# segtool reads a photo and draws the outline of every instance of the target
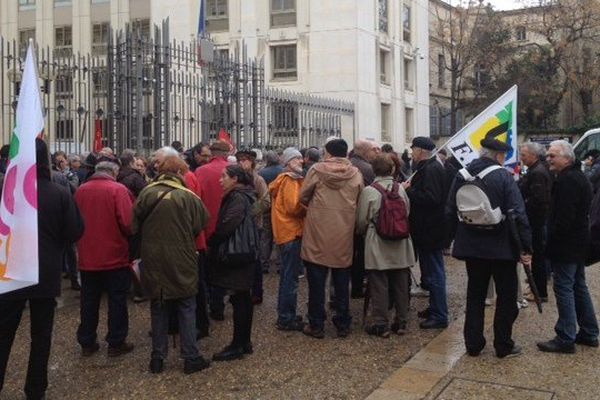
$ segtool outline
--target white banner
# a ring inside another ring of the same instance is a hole
[[[35,140],[44,128],[44,123],[36,62],[33,53],[33,43],[29,43],[17,107],[16,124],[11,138],[9,162],[5,176],[0,207],[0,293],[4,293],[25,287],[37,284],[39,277],[37,194],[36,149]]]
[[[481,140],[489,136],[501,141],[509,144],[513,149],[507,154],[505,165],[510,166],[518,164],[517,153],[517,97],[518,89],[515,85],[481,113],[460,130],[445,146],[463,166],[467,166],[470,162],[479,157],[480,145]]]

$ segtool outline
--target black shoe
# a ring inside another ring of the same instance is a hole
[[[406,323],[404,323],[400,324],[399,322],[395,322],[391,324],[391,331],[399,335],[404,335],[407,331]]]
[[[244,348],[231,345],[225,347],[222,351],[213,355],[213,361],[230,361],[244,358]]]
[[[557,353],[572,354],[576,352],[574,344],[566,345],[560,343],[555,339],[544,342],[537,342],[537,346],[540,351],[546,352]]]
[[[354,288],[351,292],[351,298],[354,299],[360,299],[365,297],[365,295],[364,290],[360,289],[358,290],[354,290]]]
[[[338,327],[337,330],[337,337],[340,338],[345,338],[349,335],[350,331],[350,328],[348,327]]]
[[[370,325],[372,326],[368,326],[365,330],[367,334],[383,338],[389,338],[390,336],[390,330],[386,327],[388,326],[380,325]]]
[[[193,359],[186,359],[184,362],[184,374],[191,374],[205,369],[210,366],[210,361],[206,360],[201,356],[199,356]]]
[[[210,311],[209,314],[210,318],[216,321],[224,321],[224,312]]]
[[[157,374],[163,372],[164,368],[163,360],[158,358],[152,358],[149,365],[149,369],[152,374]]]
[[[118,346],[109,346],[107,352],[107,356],[110,357],[115,357],[123,355],[129,353],[134,350],[134,345],[130,343],[124,342]]]
[[[518,356],[522,354],[522,349],[520,346],[516,345],[515,344],[509,353],[502,354],[498,354],[497,352],[497,357],[500,358],[510,358]]]
[[[283,323],[277,322],[276,326],[278,330],[285,331],[302,331],[304,328],[305,324],[301,321],[294,320],[292,321],[287,323]]]
[[[427,309],[420,311],[417,312],[417,314],[418,318],[423,319],[428,319],[430,316],[430,311],[428,307]]]
[[[243,353],[246,354],[253,354],[253,346],[251,342],[249,342],[242,346]]]
[[[441,322],[433,320],[427,319],[419,324],[420,328],[423,329],[444,329],[448,327],[448,323],[446,322]]]
[[[323,339],[325,335],[323,329],[316,329],[310,326],[310,324],[306,324],[303,329],[302,332],[306,335],[315,338],[319,339]]]
[[[82,356],[85,357],[89,357],[91,356],[98,351],[99,351],[100,347],[99,343],[95,342],[92,346],[86,347],[82,347]]]
[[[595,348],[599,347],[599,343],[598,339],[584,339],[579,336],[576,336],[575,343],[578,344],[586,346]]]
[[[139,304],[148,301],[147,297],[135,295],[133,298],[133,302],[137,304]]]
[[[199,340],[210,336],[208,328],[206,329],[197,329],[197,340]]]
[[[78,281],[76,280],[71,280],[71,289],[75,291],[80,291],[81,289],[81,287]]]
[[[481,351],[467,350],[467,354],[472,357],[476,357],[480,355],[481,353]]]

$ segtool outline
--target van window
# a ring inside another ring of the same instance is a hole
[[[576,158],[579,160],[583,160],[584,156],[589,150],[596,149],[600,150],[600,133],[595,133],[582,140],[579,144],[574,150]]]

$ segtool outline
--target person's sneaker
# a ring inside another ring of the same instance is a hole
[[[224,321],[224,314],[221,310],[221,312],[215,311],[210,311],[209,314],[210,318],[214,320],[215,321]]]
[[[133,344],[126,342],[124,342],[118,346],[109,346],[107,352],[107,356],[110,357],[116,357],[129,353],[133,350],[135,346]]]
[[[210,366],[210,361],[206,360],[201,356],[199,356],[193,359],[186,359],[184,362],[184,374],[191,374],[205,369]]]
[[[522,349],[520,346],[516,345],[514,345],[512,349],[509,353],[503,354],[497,354],[497,357],[500,358],[512,358],[518,356],[522,354]]]
[[[212,358],[214,362],[215,361],[230,361],[244,358],[244,348],[232,345],[228,345],[219,352],[214,354]]]
[[[393,322],[391,325],[391,331],[399,335],[403,335],[406,334],[407,330],[406,323],[404,323],[400,324],[399,322]]]
[[[386,327],[388,326],[380,325],[372,325],[365,328],[365,332],[370,335],[379,337],[384,338],[389,338],[390,336],[390,330]]]
[[[568,345],[563,344],[558,342],[556,339],[554,339],[544,342],[538,342],[537,345],[538,349],[543,352],[559,353],[570,354],[574,354],[576,351],[574,344]]]
[[[412,291],[410,292],[411,296],[421,298],[429,297],[429,291],[425,290],[420,287],[416,287],[410,290]]]
[[[430,316],[430,311],[428,307],[427,309],[420,311],[417,312],[417,314],[418,318],[423,319],[428,319]]]
[[[82,347],[81,352],[82,356],[85,357],[89,357],[99,351],[100,347],[99,343],[95,342],[92,346],[84,347]]]
[[[598,339],[585,339],[579,336],[576,336],[575,343],[578,344],[590,347],[594,347],[595,348],[599,347],[599,343]]]
[[[164,371],[164,363],[162,359],[156,358],[152,358],[149,364],[149,369],[152,374],[158,374]]]
[[[429,319],[420,323],[419,326],[422,329],[444,329],[448,327],[448,323],[446,322],[442,322]]]
[[[519,309],[527,308],[528,306],[528,301],[524,299],[520,299],[522,300],[517,300],[517,305]]]
[[[285,331],[302,331],[304,328],[305,324],[301,321],[293,320],[293,321],[286,323],[281,323],[278,321],[276,325],[278,330]]]
[[[489,298],[486,298],[484,303],[486,307],[488,307],[493,305],[493,299]]]
[[[142,303],[148,300],[146,297],[142,296],[135,295],[133,298],[133,302],[137,304]]]
[[[315,338],[319,339],[323,339],[325,335],[323,329],[315,329],[310,326],[310,324],[306,324],[308,325],[305,325],[302,331],[305,335]]]

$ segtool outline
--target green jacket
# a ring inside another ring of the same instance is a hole
[[[171,175],[162,175],[153,183],[142,190],[136,201],[132,229],[134,234],[140,230],[140,221],[165,190],[174,189],[163,198],[143,222],[142,230],[141,255],[142,262],[141,273],[141,283],[148,298],[165,300],[190,297],[197,293],[198,281],[197,252],[195,242],[197,236],[206,225],[209,217],[206,208],[198,196],[186,188],[182,179]]]

